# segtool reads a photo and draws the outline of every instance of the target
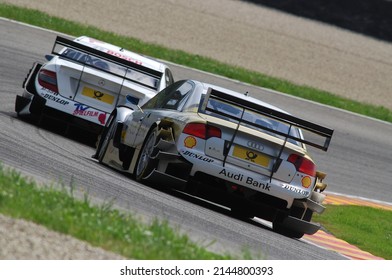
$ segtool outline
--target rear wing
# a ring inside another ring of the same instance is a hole
[[[324,151],[327,151],[333,134],[333,130],[323,126],[304,120],[282,112],[254,103],[244,99],[209,88],[201,106],[198,111],[204,113],[209,112],[216,115],[233,120],[238,122],[237,130],[241,123],[281,136],[285,138],[284,146],[287,140],[290,139],[315,147]],[[245,112],[252,112],[265,117],[268,119],[276,121],[285,124],[290,128],[285,133],[272,127],[246,119]],[[214,100],[218,101],[241,110],[240,114],[235,114],[216,108],[212,105]],[[310,135],[309,139],[304,139],[293,134],[290,134],[292,127],[296,127],[306,131],[316,136],[315,138]],[[317,136],[319,141],[316,141]],[[233,135],[233,140],[235,136]]]
[[[128,58],[121,58],[111,54],[105,49],[96,49],[72,40],[67,39],[63,37],[57,36],[52,49],[52,54],[56,55],[64,59],[68,60],[100,70],[130,81],[155,89],[157,89],[157,87],[143,83],[129,77],[128,74],[133,70],[150,77],[158,81],[162,78],[163,73],[144,66]],[[101,60],[117,66],[115,70],[108,67],[97,66],[88,62],[92,60],[87,57]],[[70,55],[67,49],[71,50],[78,53]]]

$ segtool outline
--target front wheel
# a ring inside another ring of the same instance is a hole
[[[137,163],[135,169],[135,179],[138,181],[142,181],[145,177],[151,173],[156,166],[155,162],[152,158],[154,147],[157,141],[157,134],[158,132],[156,128],[153,128],[149,133],[145,140],[145,141],[140,152]]]

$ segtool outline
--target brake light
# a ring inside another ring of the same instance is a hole
[[[310,160],[302,156],[296,154],[292,154],[288,157],[287,161],[293,163],[296,168],[296,170],[302,173],[315,177],[316,173],[316,165]]]
[[[43,69],[39,72],[38,79],[38,81],[41,86],[50,90],[56,93],[58,93],[57,80],[56,74],[55,72]]]
[[[213,137],[221,138],[221,131],[219,128],[209,125],[201,123],[188,123],[184,128],[183,133],[185,133],[194,136],[198,138],[205,139],[205,140],[210,138]]]

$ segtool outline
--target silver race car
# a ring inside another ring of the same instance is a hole
[[[326,186],[323,182],[325,174],[318,171],[314,162],[308,153],[306,146],[311,146],[327,151],[334,130],[295,117],[277,108],[254,98],[226,89],[192,80],[184,80],[176,82],[159,93],[140,108],[135,110],[126,106],[119,106],[112,112],[105,128],[96,152],[96,158],[102,163],[124,172],[130,173],[139,181],[153,182],[158,186],[173,188],[230,207],[235,214],[244,217],[259,217],[266,220],[272,221],[274,230],[287,236],[299,238],[305,234],[313,234],[319,229],[319,225],[311,222],[313,212],[322,213],[324,209],[322,202],[325,196],[323,192]],[[304,136],[309,134],[309,139]]]
[[[157,61],[126,50],[122,48],[89,37],[84,36],[71,40],[61,37],[57,37],[52,50],[52,55],[47,55],[47,62],[43,64],[35,62],[23,84],[24,91],[22,96],[16,96],[15,110],[19,116],[27,115],[51,117],[59,121],[63,121],[70,125],[81,127],[86,130],[99,134],[104,126],[110,113],[120,104],[129,103],[135,108],[142,105],[158,92],[173,83],[173,77],[170,69],[164,64]]]

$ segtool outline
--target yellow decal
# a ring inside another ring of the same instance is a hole
[[[105,103],[112,104],[113,104],[115,98],[114,96],[107,93],[102,92],[98,90],[93,89],[86,87],[85,86],[82,92],[82,95],[98,100]]]
[[[309,176],[305,176],[304,178],[303,176],[301,183],[302,181],[302,185],[305,189],[306,188],[310,187],[311,183],[311,178]]]
[[[264,167],[268,167],[269,166],[270,158],[267,156],[263,154],[249,149],[244,147],[238,146],[234,146],[233,155],[235,157],[246,160]]]
[[[189,136],[185,138],[184,143],[185,147],[189,148],[193,148],[197,143],[196,139],[194,137],[190,136]]]

